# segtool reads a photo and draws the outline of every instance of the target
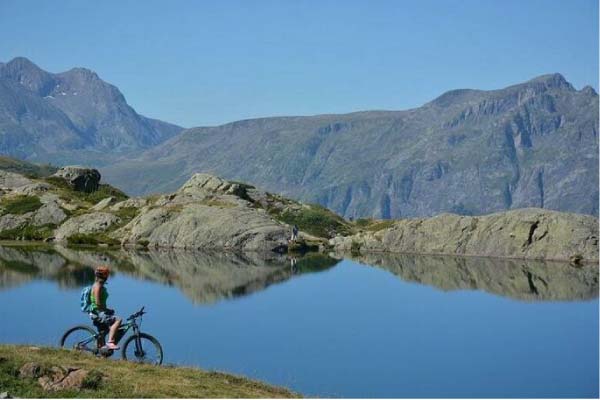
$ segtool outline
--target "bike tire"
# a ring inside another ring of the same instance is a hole
[[[93,340],[92,339],[89,347],[83,348],[72,347],[72,349],[82,351],[97,352],[98,348],[97,347],[97,332],[92,328],[88,326],[84,325],[80,325],[73,327],[66,331],[61,338],[60,343],[60,348],[68,348],[64,345],[67,343],[69,336],[74,336],[73,334],[77,332],[87,332]]]
[[[127,339],[123,345],[122,350],[122,359],[131,361],[135,362],[144,363],[145,356],[139,357],[135,354],[136,349],[135,348],[136,344],[135,343],[136,335],[132,335]],[[150,362],[155,365],[161,365],[163,360],[163,352],[162,347],[156,338],[148,334],[144,333],[139,334],[140,339],[144,339],[148,341],[153,345],[157,355],[158,356]],[[128,346],[133,346],[134,354],[135,358],[127,356]]]

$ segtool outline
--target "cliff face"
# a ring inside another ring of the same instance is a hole
[[[375,231],[366,230],[349,237],[339,237],[329,240],[335,249],[346,251],[406,253],[435,254],[449,254],[534,259],[577,261],[581,260],[598,261],[598,221],[595,217],[537,209],[522,209],[475,217],[444,214],[431,218],[420,218],[392,221],[388,227]]]
[[[193,128],[135,158],[103,168],[107,179],[135,193],[174,190],[197,171],[253,183],[264,189],[306,202],[316,202],[346,217],[402,218],[416,216],[430,216],[445,212],[467,215],[479,215],[505,210],[531,207],[598,215],[598,95],[589,87],[577,90],[558,73],[539,77],[524,83],[498,90],[458,90],[449,92],[421,107],[405,111],[375,111],[336,115],[270,118],[241,121],[216,127]]]

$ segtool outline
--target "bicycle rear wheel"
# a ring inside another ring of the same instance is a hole
[[[139,363],[143,363],[157,365],[162,365],[163,353],[162,348],[158,340],[150,335],[143,333],[139,333],[139,343],[136,339],[136,335],[130,336],[123,345],[122,354],[123,359]]]
[[[62,348],[84,351],[95,353],[98,351],[97,340],[97,333],[93,328],[83,325],[79,325],[67,330],[61,339],[60,344]]]

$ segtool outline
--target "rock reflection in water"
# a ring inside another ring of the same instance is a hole
[[[292,275],[320,271],[332,267],[340,261],[324,255],[308,255],[297,259],[293,269],[290,261],[286,256],[254,253],[208,253],[170,250],[160,251],[148,251],[93,249],[75,249],[58,246],[37,246],[33,247],[15,246],[0,246],[0,289],[23,284],[34,279],[40,279],[56,281],[60,287],[72,288],[86,285],[93,281],[93,267],[102,264],[109,265],[114,271],[135,277],[177,287],[195,303],[210,303],[221,299],[245,295],[265,289],[269,285],[290,279]]]
[[[382,268],[391,272],[406,281],[415,282],[433,286],[446,291],[472,289],[483,290],[490,293],[527,301],[544,300],[556,300],[560,301],[593,299],[598,297],[598,264],[589,264],[581,266],[575,266],[565,263],[525,260],[440,256],[405,255],[378,253],[349,256],[357,262]]]

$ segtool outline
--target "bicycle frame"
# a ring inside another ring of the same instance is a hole
[[[88,338],[77,343],[77,347],[84,349],[92,342],[96,341],[98,347],[92,352],[96,354],[102,352],[101,349],[105,342],[105,337],[108,333],[108,330],[99,330],[95,324],[96,329],[96,333]],[[123,331],[120,340],[128,333],[131,328],[133,331],[133,335],[136,336],[136,348],[139,349],[140,347],[139,334],[140,333],[139,326],[135,318],[129,319],[123,324],[119,327],[119,331]],[[108,350],[107,353],[112,354],[113,352],[112,350]]]

